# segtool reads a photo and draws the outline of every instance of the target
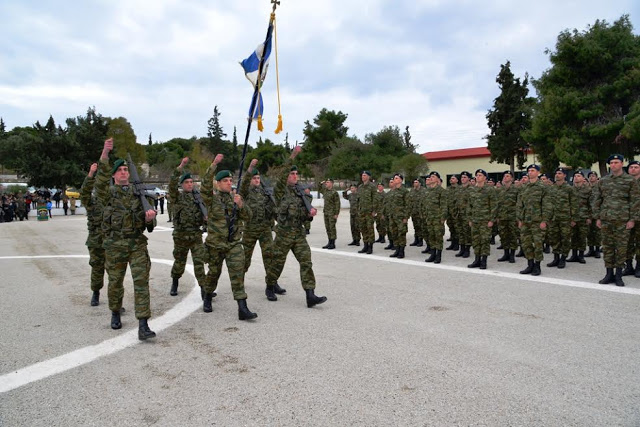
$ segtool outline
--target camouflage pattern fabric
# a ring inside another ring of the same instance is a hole
[[[462,245],[472,245],[471,232],[469,221],[468,212],[469,196],[472,189],[469,185],[466,186],[462,185],[459,189],[456,206],[459,213],[457,225],[459,236],[459,243]]]
[[[384,201],[387,193],[383,192],[376,192],[376,212],[378,213],[375,219],[375,226],[378,233],[379,237],[383,237],[387,235],[387,220],[384,216]]]
[[[391,197],[388,202],[388,210],[387,208],[390,233],[393,237],[394,246],[406,246],[406,235],[408,230],[408,226],[407,222],[409,217],[409,212],[407,200],[408,192],[406,188],[402,187],[391,190],[387,197]]]
[[[412,188],[408,191],[406,198],[407,198],[407,207],[414,229],[416,239],[423,239],[424,237],[423,229],[424,223],[423,219],[421,216],[421,207],[422,201],[421,195],[425,193],[425,188],[421,186],[418,189]]]
[[[446,222],[450,232],[450,237],[454,240],[459,240],[458,223],[458,218],[459,214],[457,202],[456,197],[457,199],[460,187],[457,183],[454,185],[449,185],[445,190],[446,199],[447,207],[447,217]]]
[[[105,263],[105,253],[103,247],[102,220],[103,209],[96,196],[92,195],[96,179],[93,177],[86,176],[81,188],[81,201],[87,212],[87,218],[88,236],[85,244],[88,248],[89,252],[89,264],[91,267],[91,281],[90,285],[92,291],[98,291],[103,288],[104,283]]]
[[[471,222],[472,244],[475,256],[488,256],[490,253],[490,244],[492,228],[487,225],[489,221],[495,222],[498,208],[495,189],[485,185],[481,187],[473,187],[469,193],[469,202],[467,208],[467,216]]]
[[[551,199],[547,197],[547,187],[538,179],[536,182],[530,182],[520,188],[520,197],[517,212],[518,221],[522,221],[521,234],[521,245],[527,259],[532,259],[539,262],[543,260],[544,255],[543,251],[544,235],[544,230],[540,229],[540,224],[544,222],[548,223],[550,217],[552,213]]]
[[[585,183],[581,185],[574,184],[574,189],[576,193],[578,205],[576,224],[573,228],[571,239],[571,249],[579,251],[586,251],[587,236],[590,225],[586,222],[592,218],[590,199],[591,199],[591,187],[586,183]]]
[[[497,211],[498,229],[501,242],[504,249],[512,250],[516,250],[518,246],[519,234],[516,217],[516,211],[519,189],[512,184],[508,186],[504,186],[497,190],[497,203],[498,207]]]
[[[324,196],[324,204],[323,213],[326,232],[329,239],[336,239],[337,237],[336,225],[337,219],[334,217],[340,214],[340,197],[335,189],[328,190],[324,185],[320,185],[319,192]]]
[[[571,222],[578,218],[578,198],[573,187],[564,181],[561,185],[557,183],[548,188],[548,194],[554,207],[553,212],[548,231],[549,241],[553,249],[553,253],[563,256],[567,256],[571,248],[571,241],[572,231]]]
[[[444,222],[448,216],[447,199],[446,190],[439,185],[428,188],[422,200],[421,207],[422,218],[427,219],[424,223],[425,234],[428,238],[428,243],[431,249],[443,250]]]
[[[373,244],[375,237],[375,233],[373,228],[375,208],[375,201],[376,187],[372,182],[368,182],[365,184],[360,184],[357,191],[358,197],[358,227],[362,235],[364,243]]]
[[[352,240],[357,241],[361,240],[361,236],[358,221],[358,193],[348,193],[344,190],[342,194],[344,199],[348,200],[350,204],[350,225]]]

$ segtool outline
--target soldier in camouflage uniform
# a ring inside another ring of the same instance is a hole
[[[124,292],[123,282],[127,267],[130,264],[135,298],[135,314],[139,322],[138,336],[141,341],[157,336],[150,328],[147,321],[150,316],[149,275],[151,264],[147,248],[147,239],[143,233],[145,227],[152,228],[155,223],[156,212],[152,209],[144,211],[140,197],[134,194],[133,187],[129,185],[129,171],[125,161],[120,159],[115,162],[112,169],[109,164],[108,155],[113,148],[113,138],[105,140],[95,185],[98,200],[103,208],[102,230],[104,239],[103,244],[106,259],[105,265],[108,276],[108,291],[109,307],[112,313],[111,329],[120,329],[122,325],[120,317]],[[109,186],[111,177],[115,185]]]
[[[226,262],[233,294],[233,298],[237,301],[239,320],[248,320],[257,318],[257,314],[250,311],[246,304],[247,296],[244,285],[245,260],[243,247],[241,241],[244,226],[251,216],[250,210],[244,203],[242,196],[232,193],[233,176],[229,170],[219,171],[215,176],[218,191],[214,191],[213,179],[218,165],[225,157],[221,154],[217,154],[202,179],[202,197],[208,213],[207,226],[207,236],[205,240],[209,269],[204,281],[204,292],[203,311],[207,313],[212,312],[212,301],[213,295],[217,288],[222,269],[223,260]]]
[[[640,278],[640,223],[636,223],[630,233],[630,237],[627,255],[627,264],[625,270],[623,271],[623,275],[633,275],[636,277]],[[628,169],[628,174],[640,184],[640,162],[633,160],[629,162]],[[636,268],[633,267],[633,260],[635,256],[636,262]]]
[[[376,212],[381,214],[376,215],[375,222],[376,229],[378,232],[379,238],[375,241],[378,243],[386,243],[385,237],[387,233],[387,222],[382,213],[384,209],[384,201],[386,194],[384,190],[384,183],[377,183],[376,202]]]
[[[555,184],[549,188],[549,195],[554,206],[553,213],[549,226],[549,239],[553,250],[554,258],[552,262],[547,264],[547,267],[556,267],[560,269],[565,268],[566,264],[566,259],[569,253],[571,246],[572,229],[575,225],[578,218],[578,200],[574,188],[566,182],[566,170],[560,167],[555,170]]]
[[[28,220],[28,212],[24,196],[21,192],[17,194],[16,201],[16,215],[22,222],[24,219]]]
[[[397,232],[392,223],[390,222],[391,208],[393,204],[393,201],[395,185],[393,178],[391,178],[388,184],[389,190],[386,194],[383,202],[381,214],[382,218],[387,225],[387,231],[389,239],[389,243],[383,250],[396,250],[394,243],[395,233]]]
[[[246,206],[251,211],[251,218],[246,222],[242,238],[242,245],[244,249],[244,269],[245,275],[251,264],[252,255],[257,242],[259,241],[265,273],[272,267],[274,253],[272,229],[272,225],[275,214],[275,201],[272,195],[266,190],[261,181],[261,177],[257,168],[258,160],[253,158],[242,180],[239,193],[243,199]],[[273,287],[266,286],[265,295],[269,301],[277,301],[276,294],[281,295],[286,294],[286,289],[281,288],[277,282]],[[268,274],[264,277],[266,284]]]
[[[419,179],[415,179],[413,182],[413,187],[407,194],[407,200],[408,208],[414,228],[414,241],[409,245],[411,246],[422,247],[424,235],[423,230],[424,221],[421,217],[421,200],[420,196],[425,190],[422,186]]]
[[[456,205],[459,214],[457,226],[459,237],[460,251],[454,256],[458,257],[469,258],[472,240],[471,239],[471,231],[469,223],[468,210],[469,197],[471,190],[471,183],[472,175],[467,171],[463,171],[460,175],[461,186],[459,190]]]
[[[540,264],[543,258],[544,233],[548,226],[548,222],[552,213],[551,200],[547,195],[548,191],[546,187],[539,178],[540,167],[536,163],[528,166],[527,170],[528,176],[528,182],[522,186],[517,209],[518,226],[521,232],[521,245],[529,265],[519,274],[530,274],[536,276],[541,274]]]
[[[474,262],[467,267],[474,268],[487,269],[487,258],[490,253],[490,244],[493,226],[496,221],[498,205],[496,199],[495,189],[486,184],[487,172],[482,169],[478,169],[475,173],[476,179],[476,186],[469,192],[469,203],[467,209],[467,215],[471,229],[474,254],[475,256]]]
[[[306,295],[307,306],[310,308],[327,300],[324,296],[320,297],[315,295],[316,281],[312,267],[311,252],[304,233],[304,223],[309,217],[313,218],[317,212],[315,208],[308,210],[296,185],[298,181],[298,169],[293,163],[293,159],[301,152],[301,146],[296,146],[292,152],[290,158],[285,164],[284,172],[278,181],[275,188],[275,194],[277,218],[274,259],[274,267],[268,272],[267,285],[275,285],[284,267],[288,253],[292,251],[300,265],[300,273],[301,283]]]
[[[97,198],[93,195],[93,191],[95,183],[95,174],[98,169],[98,163],[91,164],[90,170],[81,187],[81,203],[85,207],[87,216],[88,237],[85,243],[89,251],[89,263],[91,267],[91,284],[92,296],[90,306],[99,306],[99,301],[100,291],[103,287],[103,282],[105,270],[105,254],[103,246],[102,219],[103,209]]]
[[[389,203],[388,218],[389,226],[393,231],[393,240],[396,251],[390,257],[405,258],[406,236],[408,229],[409,210],[408,203],[408,190],[402,186],[403,178],[402,174],[395,174],[393,178],[394,188],[391,193],[391,199]]]
[[[600,257],[602,240],[601,231],[596,225],[596,218],[592,216],[592,220],[588,231],[587,238],[587,243],[589,247],[588,251],[585,255],[585,257],[593,257],[599,259]],[[599,180],[597,172],[593,171],[588,173],[588,182],[592,190],[598,184]],[[591,199],[591,205],[593,202]]]
[[[508,261],[515,264],[515,255],[518,245],[519,232],[516,217],[516,209],[519,190],[513,184],[513,175],[510,170],[503,172],[502,185],[497,191],[497,202],[498,206],[497,215],[497,219],[500,239],[504,252],[503,256],[496,261],[500,262]]]
[[[458,193],[460,188],[458,182],[460,181],[456,175],[452,175],[449,181],[449,185],[446,189],[447,213],[447,220],[446,222],[449,229],[451,243],[445,250],[459,250],[459,235],[457,226],[458,222],[459,212],[457,202]]]
[[[352,237],[352,242],[347,245],[352,246],[360,246],[360,233],[358,221],[358,200],[357,187],[352,184],[350,188],[350,192],[344,191],[342,193],[343,198],[349,201],[350,205],[350,225]]]
[[[310,205],[313,201],[313,197],[311,193],[310,188],[305,188],[304,191],[304,195],[309,202]],[[310,233],[311,222],[313,218],[309,218],[304,224],[305,232],[306,235],[309,235]]]
[[[174,171],[170,179],[169,188],[169,196],[172,201],[171,208],[174,218],[174,229],[172,235],[174,243],[173,257],[174,261],[171,272],[172,284],[169,295],[176,296],[178,292],[179,280],[184,273],[188,254],[191,252],[195,275],[201,290],[201,296],[204,296],[203,286],[205,277],[205,263],[206,253],[202,240],[202,228],[206,223],[205,213],[199,203],[203,203],[201,197],[194,189],[194,183],[190,174],[182,171],[190,159],[186,156]],[[178,185],[182,185],[183,192],[179,192]]]
[[[578,205],[576,223],[572,231],[571,242],[572,256],[565,261],[570,262],[578,262],[582,264],[586,262],[584,258],[584,254],[586,247],[587,232],[590,224],[592,215],[590,202],[591,196],[591,188],[586,180],[583,171],[578,171],[574,174],[573,181],[573,186],[576,194]]]
[[[603,284],[614,283],[618,286],[624,286],[622,275],[623,268],[627,255],[627,248],[631,231],[640,219],[640,189],[638,181],[623,171],[623,163],[624,157],[618,153],[609,157],[610,174],[602,178],[593,189],[592,204],[593,213],[597,220],[597,225],[602,231],[603,254],[606,270],[606,276],[598,283]]]
[[[422,217],[426,219],[424,227],[427,231],[425,234],[429,236],[428,246],[430,249],[430,257],[424,260],[427,262],[433,262],[437,264],[441,263],[444,235],[445,229],[444,224],[448,215],[446,190],[441,186],[441,178],[438,172],[433,171],[429,174],[428,187],[429,187],[423,199],[421,208],[424,213]]]
[[[358,220],[359,228],[363,238],[364,246],[358,253],[372,254],[372,250],[375,238],[375,234],[373,224],[376,213],[375,212],[375,199],[376,187],[371,181],[371,173],[367,171],[363,171],[361,175],[362,183],[358,188]]]
[[[340,198],[336,190],[333,189],[334,182],[333,179],[329,179],[320,183],[319,192],[324,196],[324,205],[323,212],[325,227],[328,238],[328,244],[322,247],[325,249],[335,249],[335,241],[337,237],[336,224],[340,211]]]

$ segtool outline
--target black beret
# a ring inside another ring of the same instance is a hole
[[[435,176],[439,179],[441,179],[441,178],[440,174],[436,171],[432,171],[429,175],[430,176]]]
[[[401,177],[399,178],[404,179],[404,176],[403,175],[399,173],[395,173],[393,177],[393,178],[397,177]],[[364,172],[362,173],[366,173],[368,172]],[[369,175],[370,177],[370,174]]]
[[[127,166],[127,164],[125,160],[123,159],[117,159],[114,163],[114,165],[111,172],[112,175],[116,172],[119,167],[123,166]]]
[[[472,176],[469,171],[464,171],[460,173],[461,178],[463,176],[469,177],[467,178],[472,178]]]
[[[557,169],[556,167],[555,173],[561,172],[562,173],[565,175],[567,174],[567,172],[565,168],[559,167]]]
[[[635,165],[640,165],[640,162],[636,160],[633,160],[629,162],[628,166]]]
[[[576,175],[580,175],[584,177],[585,177],[584,172],[582,170],[578,170],[574,173],[574,177]]]
[[[608,164],[613,160],[625,161],[624,160],[624,156],[620,154],[613,154],[609,156],[607,160],[607,164]]]
[[[505,174],[506,176],[507,174],[513,177],[514,176],[513,173],[512,174],[510,170],[507,170],[503,172],[503,178]]]
[[[590,171],[588,174],[589,177],[593,175],[596,175],[594,176],[598,177],[598,173],[594,171]]]
[[[538,170],[536,171],[540,171],[540,166],[536,164],[532,164],[527,167],[527,171],[532,168]]]
[[[487,172],[485,170],[481,169],[477,169],[475,172],[475,176],[476,175],[479,173],[483,174],[486,178],[487,176]]]
[[[369,176],[370,178],[371,176],[371,172],[365,170],[365,171],[362,172],[362,174],[365,174]]]

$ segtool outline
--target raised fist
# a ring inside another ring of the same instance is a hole
[[[112,151],[113,147],[113,138],[108,138],[110,139],[105,140],[104,145],[104,149],[108,152]]]
[[[179,170],[180,169],[184,168],[184,165],[185,167],[189,160],[189,159],[190,158],[187,157],[183,158],[179,166]]]
[[[216,165],[222,162],[224,158],[224,155],[222,154],[217,154],[214,159],[213,162],[214,165]]]

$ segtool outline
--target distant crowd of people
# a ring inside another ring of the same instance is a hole
[[[46,208],[49,218],[52,218],[52,212],[53,207],[58,208],[62,207],[64,211],[64,215],[75,215],[77,206],[77,200],[73,197],[68,197],[58,190],[52,195],[50,190],[37,190],[34,192],[19,192],[15,193],[4,192],[0,192],[0,223],[7,222],[28,220],[30,210],[36,211],[40,206]]]

